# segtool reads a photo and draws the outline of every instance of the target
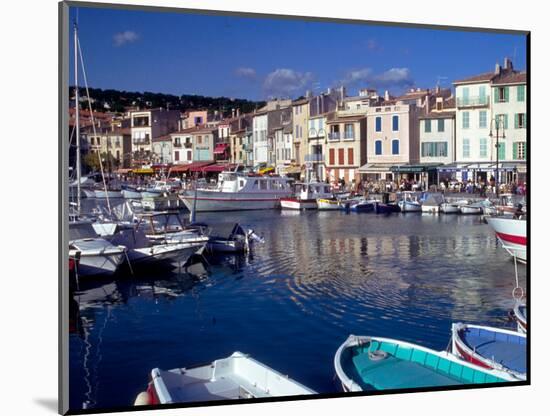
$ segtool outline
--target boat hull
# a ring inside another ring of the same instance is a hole
[[[442,205],[441,203],[440,210],[441,212],[447,214],[456,214],[460,212],[460,210],[458,206],[453,204],[447,203],[443,203]]]
[[[506,372],[510,373],[517,380],[526,380],[525,364],[526,354],[526,338],[525,334],[507,330],[475,325],[468,325],[457,323],[453,323],[452,328],[452,353],[456,356],[468,362],[483,368]],[[509,359],[510,355],[517,355],[513,359]],[[502,350],[508,350],[503,356]],[[508,362],[513,363],[514,367],[513,369]]]
[[[401,210],[401,212],[421,212],[422,209],[420,204],[415,202],[407,201],[400,201],[398,204]]]
[[[489,369],[484,369],[463,361],[447,351],[436,351],[414,344],[386,338],[358,336],[350,335],[337,351],[334,358],[334,366],[338,377],[345,391],[356,392],[356,391],[398,389],[445,386],[481,383],[490,383],[516,380],[506,372]]]
[[[311,200],[302,200],[294,198],[282,198],[280,201],[281,208],[283,209],[300,210],[304,210],[317,209],[317,201],[313,199]]]
[[[94,191],[96,199],[97,198],[122,198],[122,194],[121,191],[107,191],[107,192],[100,190],[96,190]]]
[[[375,210],[377,214],[385,214],[396,213],[400,212],[400,207],[396,204],[390,204],[379,203],[375,204]]]
[[[527,229],[527,222],[524,220],[518,220],[509,218],[489,217],[486,220],[490,227],[494,230],[496,235],[508,253],[512,256],[516,256],[517,259],[523,262],[527,262],[527,239],[526,235]]]
[[[481,207],[461,206],[459,208],[460,214],[465,215],[480,215],[483,213],[483,209]]]
[[[335,200],[323,199],[318,199],[317,202],[317,208],[320,210],[339,210],[340,206],[339,201]]]
[[[235,352],[230,357],[219,359],[207,365],[185,368],[181,368],[165,371],[156,368],[151,371],[151,381],[146,392],[140,393],[134,404],[160,404],[233,399],[274,397],[315,394],[316,392],[307,387],[240,352]]]
[[[197,212],[232,211],[253,210],[275,209],[280,207],[280,199],[289,196],[291,192],[271,193],[255,193],[233,192],[207,191],[197,191],[196,206],[195,208]],[[195,205],[195,191],[188,191],[180,197],[188,209],[192,211]]]
[[[128,199],[141,199],[142,197],[142,196],[141,192],[129,190],[126,190],[126,189],[121,191],[123,198]]]
[[[424,213],[437,214],[440,212],[440,206],[438,205],[422,205],[421,207],[421,211]]]

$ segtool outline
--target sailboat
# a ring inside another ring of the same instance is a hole
[[[69,258],[79,257],[79,262],[74,264],[75,276],[110,275],[114,273],[126,258],[126,247],[121,245],[114,245],[103,238],[99,237],[93,228],[91,221],[79,219],[81,211],[81,162],[80,145],[79,100],[78,75],[78,54],[79,48],[77,27],[75,23],[74,28],[74,52],[75,74],[75,121],[76,143],[76,173],[77,177],[76,186],[77,190],[76,199],[76,212],[74,218],[69,221]]]

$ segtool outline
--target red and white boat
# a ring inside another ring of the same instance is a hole
[[[516,219],[504,217],[488,217],[486,219],[488,224],[492,227],[503,246],[507,250],[510,255],[514,256],[519,260],[525,263],[527,262],[527,238],[526,234],[527,230],[527,221],[523,219]]]
[[[322,198],[332,198],[333,196],[329,184],[318,182],[310,182],[308,183],[299,183],[295,184],[296,188],[296,194],[299,196],[281,198],[280,203],[282,209],[305,210],[308,209],[318,209],[317,199]]]

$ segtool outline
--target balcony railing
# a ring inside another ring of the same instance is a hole
[[[329,132],[328,138],[329,140],[333,140],[335,141],[340,140],[341,136],[340,132],[331,132],[330,134]]]
[[[489,96],[481,96],[479,97],[457,97],[457,107],[479,107],[488,106],[489,104]]]
[[[176,148],[180,148],[182,147],[182,143],[180,142],[174,142],[173,147]]]
[[[148,144],[150,143],[150,139],[145,138],[142,138],[138,139],[133,139],[133,143],[136,144]]]
[[[190,142],[185,142],[184,145],[184,147],[188,149],[191,148],[192,148],[192,143]]]
[[[324,157],[322,153],[314,153],[312,154],[306,154],[305,157],[305,161],[308,162],[320,162],[324,161]]]

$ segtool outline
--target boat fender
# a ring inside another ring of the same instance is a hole
[[[150,397],[148,393],[146,392],[140,392],[137,396],[134,403],[134,406],[150,405]]]
[[[388,355],[388,353],[384,351],[380,350],[375,350],[377,351],[370,351],[368,352],[368,356],[371,361],[380,361],[386,359]]]

